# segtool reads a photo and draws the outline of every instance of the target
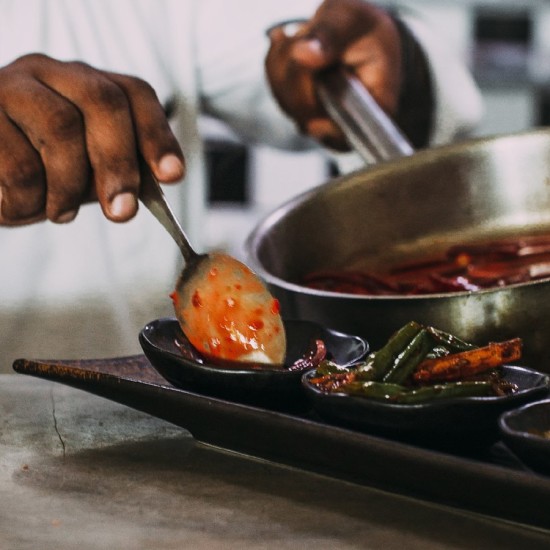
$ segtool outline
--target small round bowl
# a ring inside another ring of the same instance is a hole
[[[500,433],[504,442],[517,456],[523,463],[538,472],[550,475],[550,399],[540,400],[506,412],[501,415],[498,422]]]
[[[241,363],[217,365],[211,364],[193,348],[184,335],[176,319],[172,318],[165,318],[150,322],[140,331],[139,340],[145,354],[153,366],[162,376],[176,387],[230,400],[285,410],[302,409],[308,405],[301,383],[301,377],[306,370],[290,368],[297,360],[313,356],[317,348],[316,341],[322,340],[326,348],[327,358],[346,365],[350,365],[359,361],[368,353],[369,347],[366,341],[359,337],[338,332],[309,321],[285,320],[284,324],[287,340],[287,353],[284,366],[267,366],[259,368]]]
[[[303,375],[302,382],[316,412],[327,420],[372,433],[405,439],[420,440],[424,443],[437,443],[452,440],[459,446],[464,442],[487,438],[488,443],[493,443],[494,435],[498,435],[497,421],[500,415],[505,411],[546,395],[550,386],[550,376],[521,366],[502,366],[503,379],[518,386],[518,392],[505,396],[471,397],[459,397],[414,404],[392,404],[365,397],[351,396],[341,393],[322,392],[308,381],[316,374],[313,370]]]

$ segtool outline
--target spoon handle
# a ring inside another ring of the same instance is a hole
[[[186,263],[200,256],[192,247],[187,237],[166,200],[165,196],[158,182],[142,159],[141,164],[141,183],[139,199],[156,218],[172,237],[178,246],[183,256]]]

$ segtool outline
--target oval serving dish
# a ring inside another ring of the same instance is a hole
[[[419,439],[432,441],[454,439],[471,439],[498,432],[497,425],[498,417],[504,412],[527,402],[539,399],[549,392],[550,376],[525,367],[505,365],[501,367],[504,380],[518,386],[517,392],[504,396],[470,397],[458,397],[432,400],[428,402],[409,404],[398,404],[357,396],[352,396],[342,393],[331,393],[322,391],[309,382],[316,372],[303,373],[302,383],[315,411],[326,420],[357,429],[373,433],[406,439]]]
[[[308,405],[301,383],[301,378],[307,368],[290,368],[298,361],[312,356],[317,349],[316,340],[322,340],[326,349],[327,357],[345,365],[350,365],[363,359],[369,350],[367,342],[359,337],[338,332],[309,321],[284,320],[287,342],[287,353],[284,366],[255,366],[242,363],[229,363],[217,365],[210,363],[193,348],[185,337],[176,319],[165,318],[150,322],[140,331],[139,340],[145,354],[155,369],[166,379],[176,387],[244,403],[267,406],[283,410],[300,410]]]

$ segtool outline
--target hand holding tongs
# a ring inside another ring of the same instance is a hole
[[[319,97],[328,113],[344,133],[349,143],[362,158],[369,164],[414,154],[414,148],[393,121],[382,109],[374,99],[370,93],[358,79],[343,67],[339,66],[320,72],[317,76],[317,89]],[[293,36],[306,21],[298,19],[281,22],[271,27],[268,33],[275,28],[282,28],[287,36]]]

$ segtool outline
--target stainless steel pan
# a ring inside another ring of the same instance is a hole
[[[329,182],[299,196],[276,209],[257,226],[247,241],[249,263],[266,281],[281,303],[284,317],[315,320],[337,329],[365,336],[375,349],[383,344],[393,331],[412,319],[433,325],[479,344],[519,336],[524,339],[524,363],[550,373],[550,279],[485,291],[423,296],[368,297],[315,291],[296,284],[306,272],[355,265],[368,268],[385,263],[418,257],[444,250],[454,243],[536,233],[550,233],[550,130],[540,130],[520,134],[473,140],[464,143],[421,151],[379,164]]]

